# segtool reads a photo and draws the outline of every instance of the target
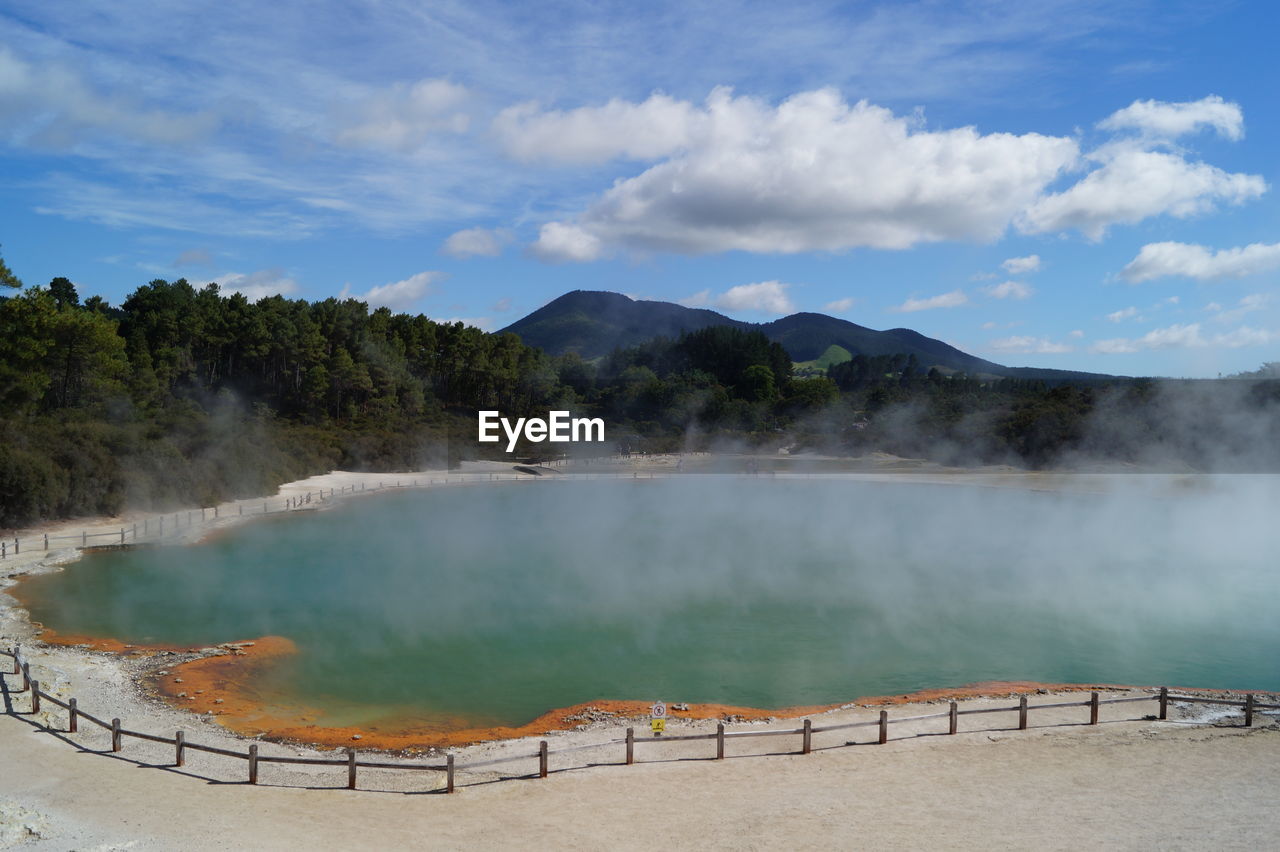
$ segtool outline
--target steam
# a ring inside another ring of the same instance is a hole
[[[1064,491],[870,482],[844,477],[800,479],[685,475],[658,481],[549,481],[502,487],[454,488],[353,502],[337,512],[251,526],[202,547],[97,557],[35,589],[36,617],[59,629],[132,638],[207,643],[273,633],[296,639],[303,653],[261,688],[276,699],[321,703],[364,701],[511,721],[524,721],[551,707],[602,698],[647,698],[776,706],[827,702],[991,679],[1154,683],[1278,690],[1280,578],[1270,561],[1280,549],[1280,479],[1269,476],[1080,476]]]

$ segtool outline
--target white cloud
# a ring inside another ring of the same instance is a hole
[[[979,133],[971,127],[942,131],[923,131],[918,117],[901,117],[864,101],[850,105],[831,88],[797,94],[774,107],[753,97],[736,97],[722,87],[713,91],[691,125],[690,140],[666,159],[637,176],[618,181],[577,218],[577,224],[553,223],[611,246],[692,254],[737,250],[788,253],[856,247],[905,248],[918,243],[952,239],[994,240],[1004,232],[1012,218],[1038,198],[1044,188],[1075,161],[1079,150],[1073,140],[1033,134]],[[534,249],[545,254],[549,235],[544,231]],[[592,260],[601,253],[599,247],[583,255]]]
[[[1115,131],[1131,129],[1155,136],[1174,138],[1208,127],[1231,140],[1240,140],[1244,133],[1242,112],[1238,104],[1226,102],[1220,96],[1210,95],[1198,101],[1173,103],[1152,100],[1135,101],[1129,106],[1116,112],[1098,124],[1098,128]]]
[[[1135,306],[1132,306],[1107,314],[1106,317],[1109,321],[1116,323],[1138,316],[1139,311]]]
[[[1258,243],[1215,251],[1201,245],[1171,242],[1145,244],[1134,259],[1120,273],[1128,280],[1135,283],[1171,276],[1189,277],[1199,280],[1211,280],[1246,277],[1280,267],[1280,243],[1270,244]]]
[[[955,290],[936,296],[922,299],[908,298],[903,304],[889,309],[892,312],[913,312],[932,309],[957,307],[968,303],[968,299],[962,290]]]
[[[1225,323],[1236,322],[1249,313],[1264,309],[1272,300],[1270,294],[1259,293],[1243,296],[1233,309],[1226,310],[1216,303],[1207,306],[1206,310],[1215,309],[1214,321]]]
[[[566,163],[600,163],[616,157],[636,159],[655,159],[672,153],[690,143],[695,126],[706,123],[709,118],[685,101],[677,101],[664,94],[655,93],[639,104],[615,99],[600,107],[582,107],[566,111],[541,111],[537,102],[524,103],[503,110],[494,121],[493,128],[509,154],[523,161],[548,161]]]
[[[500,313],[505,313],[511,310],[512,304],[512,299],[504,297],[500,299],[491,306],[492,311]]]
[[[852,308],[856,301],[853,297],[849,297],[831,301],[823,306],[824,311],[835,314],[847,312]]]
[[[1006,281],[997,285],[991,285],[981,288],[982,292],[992,298],[999,299],[1007,299],[1024,300],[1030,297],[1034,292],[1033,288],[1024,283],[1015,281]]]
[[[469,116],[460,109],[469,96],[465,87],[440,79],[425,79],[412,84],[395,84],[390,89],[370,95],[362,95],[357,103],[343,108],[334,140],[340,145],[350,147],[368,147],[407,152],[420,148],[433,133],[463,133],[469,128]]]
[[[697,254],[733,251],[780,253],[836,251],[862,246],[894,250],[941,240],[994,241],[1012,225],[1031,233],[1076,229],[1096,241],[1115,223],[1135,223],[1157,215],[1186,217],[1255,198],[1267,189],[1261,176],[1233,173],[1192,160],[1152,133],[1114,139],[1082,157],[1075,139],[1034,134],[980,133],[972,127],[927,131],[920,116],[901,117],[865,101],[849,105],[835,89],[801,92],[775,105],[717,87],[699,107],[658,94],[639,104],[617,101],[567,112],[540,112],[529,103],[504,114],[497,128],[517,156],[596,162],[615,156],[660,160],[637,176],[618,180],[572,221],[552,223],[576,231],[575,245],[589,235],[597,240],[590,251],[556,252],[545,233],[533,247],[538,254],[557,259],[594,260],[608,248]],[[1207,100],[1190,104],[1135,105],[1103,122],[1107,129],[1196,127],[1206,122],[1227,132],[1227,114]],[[1083,167],[1085,175],[1059,192],[1047,190],[1057,178]],[[1033,271],[1040,259],[1035,255],[1007,260],[1011,267]]]
[[[1259,345],[1267,345],[1280,339],[1280,333],[1248,327],[1241,327],[1231,332],[1218,335],[1212,340],[1215,345],[1231,348],[1240,348]]]
[[[287,276],[281,268],[270,268],[247,274],[230,272],[223,274],[215,280],[223,294],[240,293],[250,302],[256,302],[263,298],[276,295],[288,296],[298,291],[300,285],[292,278]]]
[[[534,255],[548,262],[584,262],[596,260],[602,256],[604,249],[601,239],[587,230],[574,225],[557,222],[551,222],[541,226],[538,240],[530,247]]]
[[[498,256],[502,252],[504,244],[510,240],[510,234],[503,230],[494,230],[482,228],[471,228],[458,231],[450,235],[443,244],[442,251],[451,256],[462,259],[481,256],[488,257]]]
[[[987,348],[992,351],[1003,352],[1042,354],[1060,354],[1072,352],[1074,348],[1067,344],[1053,342],[1047,338],[1040,338],[1029,336],[1011,336],[1011,337],[994,340],[989,343]]]
[[[213,114],[205,111],[186,113],[147,109],[128,97],[111,92],[97,91],[86,84],[77,70],[50,62],[28,63],[0,45],[0,128],[0,132],[13,143],[58,148],[96,142],[103,133],[120,139],[168,145],[192,142],[213,131],[220,123]]]
[[[1033,254],[1028,256],[1011,258],[1004,260],[1001,265],[1004,270],[1009,274],[1014,275],[1020,275],[1027,274],[1038,271],[1041,266],[1041,260],[1038,255]]]
[[[791,285],[775,280],[735,286],[717,296],[713,296],[709,290],[704,290],[678,302],[688,307],[704,307],[709,306],[732,311],[749,311],[775,315],[794,313],[796,308],[786,291]]]
[[[1083,338],[1085,334],[1083,330],[1077,329],[1069,332],[1069,336],[1075,339]]]
[[[402,280],[374,287],[362,294],[353,294],[349,292],[349,286],[345,286],[340,294],[339,298],[351,297],[367,303],[372,307],[385,307],[397,312],[407,312],[420,300],[428,294],[432,285],[442,277],[439,271],[423,271]]]
[[[1090,347],[1090,351],[1105,354],[1121,354],[1147,350],[1218,347],[1223,348],[1236,348],[1267,344],[1280,339],[1280,333],[1243,326],[1230,332],[1204,337],[1199,323],[1187,324],[1175,324],[1168,327],[1154,330],[1138,339],[1120,338],[1098,341]]]
[[[1109,226],[1116,224],[1134,224],[1150,217],[1167,214],[1181,219],[1211,211],[1220,203],[1240,204],[1264,194],[1268,186],[1261,176],[1227,172],[1208,164],[1188,162],[1182,154],[1124,146],[1113,146],[1093,155],[1103,164],[1066,190],[1043,198],[1028,208],[1018,224],[1021,229],[1033,233],[1077,229],[1092,241],[1101,240]]]

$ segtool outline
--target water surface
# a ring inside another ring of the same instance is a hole
[[[1280,573],[1275,481],[1267,477],[1198,480],[1170,489],[1168,478],[1117,477],[1105,496],[855,480],[689,477],[650,481],[544,482],[429,490],[353,500],[335,510],[247,524],[204,544],[93,554],[63,572],[29,580],[22,591],[34,617],[59,632],[196,646],[271,634],[290,637],[300,650],[265,673],[258,688],[275,703],[320,708],[323,724],[352,724],[386,714],[463,717],[475,724],[521,724],[549,709],[604,698],[708,702],[765,707],[831,703],[985,680],[1165,684],[1280,690]]]

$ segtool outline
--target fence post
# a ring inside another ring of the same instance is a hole
[[[15,536],[14,543],[15,555],[20,555],[20,542],[19,538]]]
[[[112,720],[112,752],[118,752],[121,750],[121,723],[119,717]]]
[[[238,506],[238,512],[240,516],[243,516],[243,504],[242,504]]]
[[[21,667],[22,669],[22,689],[19,691],[24,691],[29,688],[31,682],[30,678],[29,663],[23,663]]]
[[[1091,693],[1090,706],[1090,725],[1097,725],[1099,718],[1099,695],[1096,691]]]
[[[78,720],[77,699],[73,698],[68,699],[69,708],[68,733],[78,733]]]
[[[1020,698],[1019,707],[1019,729],[1024,731],[1027,727],[1028,702],[1026,695],[1022,695]]]
[[[7,558],[7,542],[0,542],[0,558]]]
[[[888,714],[887,710],[881,710],[879,717],[879,744],[883,744],[887,743],[888,735]]]
[[[811,719],[807,718],[803,720],[802,741],[802,754],[811,754],[811,736],[812,730]]]
[[[632,765],[634,762],[634,728],[630,727],[626,729],[626,765]]]
[[[31,683],[31,703],[32,707],[31,712],[35,714],[40,712],[40,700],[39,681],[34,679]]]
[[[455,758],[453,754],[448,754],[446,762],[446,793],[454,793],[454,788]]]
[[[958,728],[958,703],[954,700],[950,702],[949,713],[949,735],[956,735]]]
[[[1161,720],[1167,720],[1168,691],[1167,687],[1160,687],[1159,704],[1159,714],[1158,718]]]
[[[47,551],[48,549],[48,545],[49,537],[46,532],[43,537],[44,541],[44,550]]]
[[[267,501],[264,501],[263,506],[263,512],[264,514],[268,513]]]
[[[206,508],[202,506],[202,523],[206,521]]]
[[[82,547],[87,545],[87,531],[82,530]]]
[[[159,535],[163,537],[164,531],[164,518],[162,515],[159,519]]]
[[[137,526],[135,522],[132,526],[132,537],[135,542],[137,541]]]
[[[356,789],[356,750],[348,748],[348,789]]]
[[[20,650],[20,646],[15,645],[12,650],[13,658],[13,675],[17,675],[21,673],[21,668],[19,660]]]
[[[121,527],[120,532],[120,542],[122,546],[125,542],[125,529]]]
[[[258,778],[258,744],[249,745],[248,756],[249,784],[257,785]]]
[[[214,506],[215,520],[219,518],[219,508],[218,506]]]
[[[178,730],[175,735],[175,766],[180,767],[184,766],[185,736],[184,731]]]
[[[1245,709],[1244,707],[1245,723],[1244,721],[1245,727],[1252,727],[1253,719],[1255,697],[1253,693],[1246,695]]]
[[[546,740],[541,740],[539,747],[539,778],[546,778],[548,774],[548,744]]]
[[[717,749],[716,760],[724,760],[724,755],[725,733],[723,723],[717,723]]]

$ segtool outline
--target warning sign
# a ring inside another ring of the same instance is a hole
[[[651,708],[651,717],[654,719],[664,719],[667,714],[667,707],[663,702],[659,701],[653,704]]]
[[[651,729],[654,734],[659,735],[665,731],[665,718],[653,718],[651,721]]]

